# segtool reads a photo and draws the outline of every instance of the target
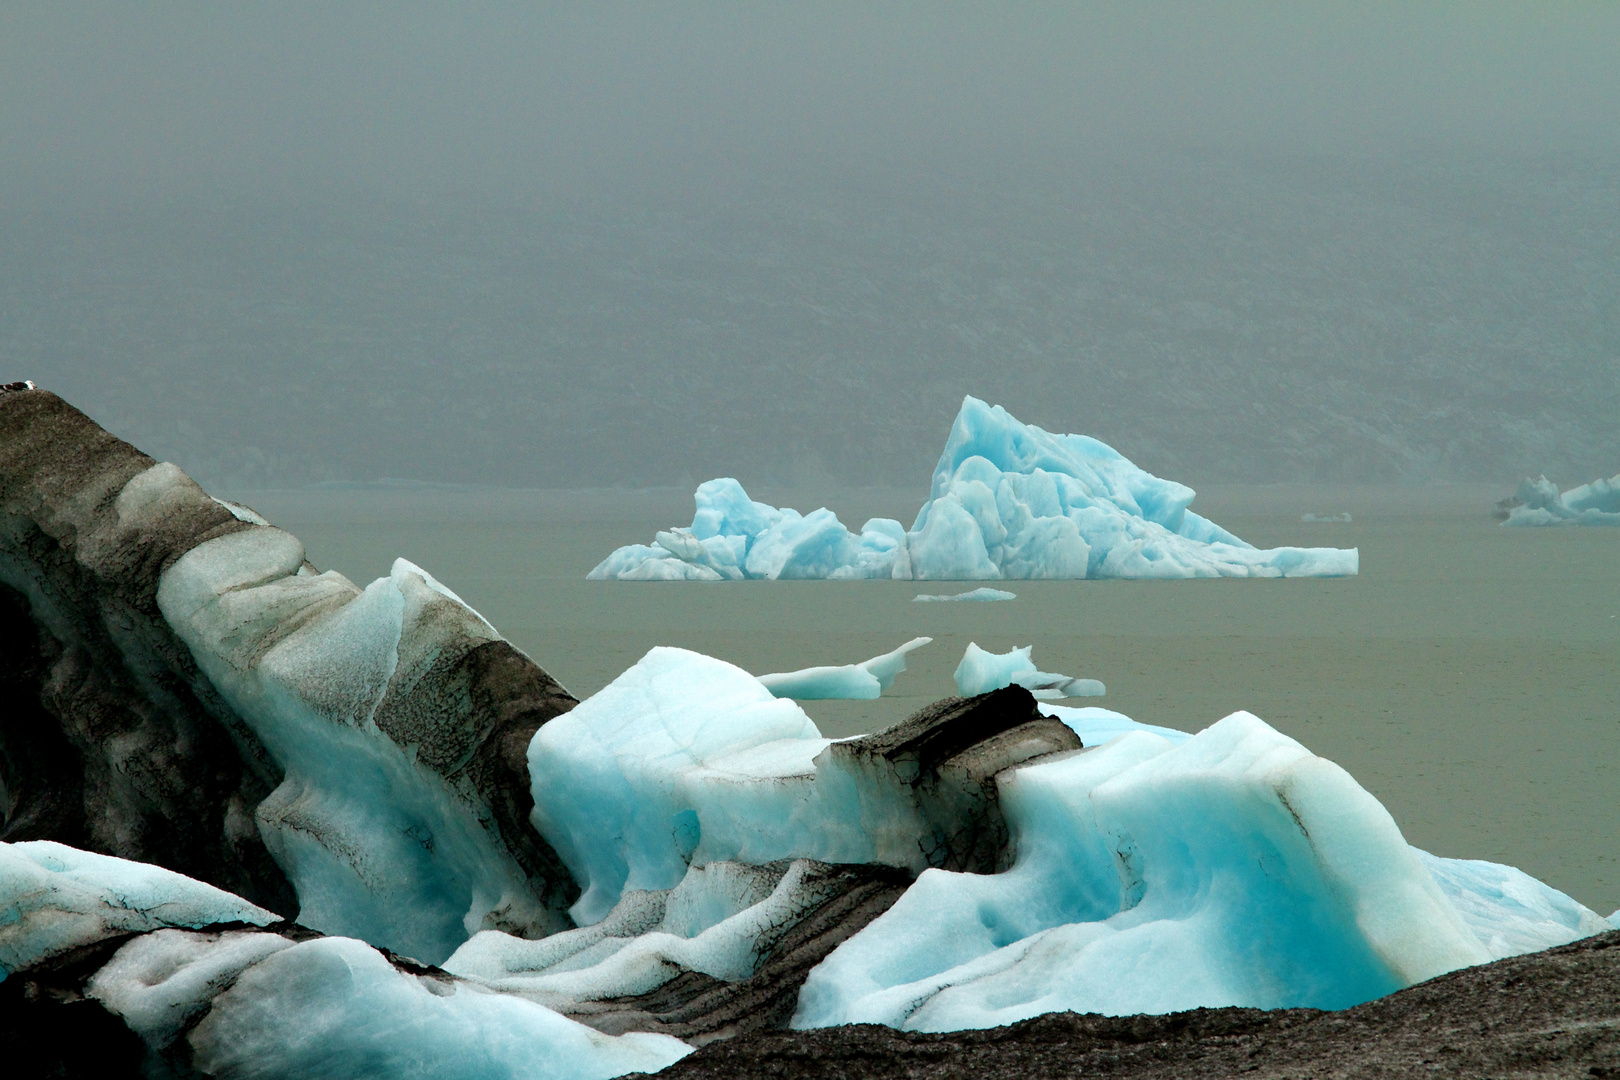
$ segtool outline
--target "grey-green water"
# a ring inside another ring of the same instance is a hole
[[[1487,516],[1495,488],[1265,487],[1204,490],[1195,507],[1253,543],[1359,546],[1362,574],[1342,580],[1012,583],[1016,601],[984,604],[917,604],[914,594],[956,590],[950,584],[898,582],[599,583],[583,576],[607,551],[691,518],[690,492],[406,491],[260,492],[241,497],[304,540],[311,561],[364,582],[386,573],[394,556],[405,556],[435,574],[578,696],[594,693],[655,644],[678,645],[722,657],[755,672],[860,660],[922,633],[934,637],[880,701],[805,703],[827,735],[879,729],[952,690],[951,673],[970,639],[996,651],[1030,643],[1042,668],[1104,680],[1109,694],[1096,702],[1147,722],[1193,730],[1245,708],[1344,767],[1387,806],[1412,842],[1437,853],[1516,864],[1605,914],[1620,905],[1620,529],[1501,529]],[[827,503],[849,524],[876,513],[909,520],[922,499],[918,491],[758,492],[754,496],[805,510]],[[1306,512],[1352,512],[1351,525],[1303,525]]]

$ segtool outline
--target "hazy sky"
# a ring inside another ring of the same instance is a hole
[[[0,12],[0,160],[12,181],[174,185],[338,184],[426,194],[457,186],[502,193],[588,190],[604,181],[653,179],[672,162],[694,163],[703,174],[764,167],[794,152],[850,157],[1141,149],[1145,147],[1275,146],[1354,153],[1418,146],[1611,149],[1620,142],[1620,3],[1005,3],[497,4],[326,3],[96,4],[67,2],[8,4]]]

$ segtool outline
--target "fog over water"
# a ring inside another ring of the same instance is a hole
[[[1572,485],[1620,467],[1620,6],[1597,4],[711,5],[39,5],[0,12],[0,377],[34,377],[130,440],[212,485],[245,488],[386,477],[508,486],[682,485],[722,473],[760,484],[921,484],[964,392],[1004,404],[1025,421],[1104,437],[1147,468],[1189,482],[1510,482],[1535,471]]]

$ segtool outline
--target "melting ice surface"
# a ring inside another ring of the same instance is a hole
[[[1017,861],[1002,874],[956,873],[917,865],[916,820],[904,796],[850,771],[797,704],[773,697],[749,674],[712,658],[663,647],[654,650],[600,694],[539,730],[529,750],[536,823],[586,889],[572,913],[583,926],[626,920],[645,896],[683,889],[704,867],[785,859],[890,863],[922,872],[896,905],[840,946],[812,972],[799,998],[796,1027],[872,1021],[921,1031],[993,1026],[1056,1009],[1124,1014],[1220,1005],[1345,1007],[1466,965],[1558,944],[1607,929],[1610,924],[1566,896],[1508,866],[1436,858],[1409,846],[1385,809],[1344,771],[1246,713],[1235,713],[1195,735],[1142,725],[1108,709],[1041,707],[1079,734],[1087,749],[1044,757],[998,774],[997,782]],[[498,981],[521,969],[539,980],[556,957],[536,957],[536,945],[485,932],[447,961],[449,969]],[[571,960],[570,979],[591,981],[593,992],[644,993],[644,983]],[[682,964],[723,968],[726,937],[683,942]],[[645,980],[646,957],[623,969]]]
[[[1356,549],[1298,548],[1257,549],[1189,509],[1195,493],[1191,488],[1152,476],[1100,441],[1085,436],[1053,434],[1018,421],[1000,407],[966,397],[932,477],[931,494],[908,531],[895,519],[873,518],[854,534],[826,507],[806,515],[751,500],[736,479],[718,478],[698,486],[692,526],[657,532],[653,545],[632,545],[615,550],[587,577],[602,580],[871,579],[945,580],[1340,576],[1357,574],[1359,557]]]
[[[1503,524],[1513,526],[1555,526],[1578,525],[1620,526],[1620,473],[1608,480],[1600,479],[1561,493],[1545,476],[1523,480],[1515,494],[1520,505],[1512,506]]]

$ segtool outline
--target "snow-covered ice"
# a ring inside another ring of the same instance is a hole
[[[1016,594],[1008,591],[985,587],[980,587],[975,589],[953,594],[918,594],[912,599],[917,602],[949,602],[953,601],[980,602],[1002,601],[1016,599]]]
[[[1545,476],[1524,480],[1517,490],[1514,501],[1503,524],[1513,526],[1620,526],[1620,474],[1608,479],[1599,479],[1561,493]]]
[[[999,688],[1016,684],[1028,689],[1038,699],[1103,696],[1106,691],[1101,681],[1039,671],[1031,659],[1032,646],[1017,647],[1004,654],[990,653],[970,641],[954,675],[958,694],[967,697],[985,693]]]
[[[620,547],[587,575],[598,580],[870,579],[933,580],[1344,576],[1358,573],[1357,550],[1296,547],[1259,550],[1190,510],[1193,489],[1152,476],[1100,441],[1085,436],[1053,434],[1015,419],[1000,407],[966,397],[932,476],[930,495],[908,531],[895,519],[874,518],[854,534],[826,507],[806,515],[751,500],[735,478],[714,479],[698,486],[692,526],[657,533],[653,544]]]
[[[917,637],[889,652],[856,664],[814,667],[787,672],[759,675],[758,679],[774,696],[807,700],[844,699],[875,699],[891,687],[895,676],[906,669],[906,657],[908,653],[932,641],[931,637]]]

